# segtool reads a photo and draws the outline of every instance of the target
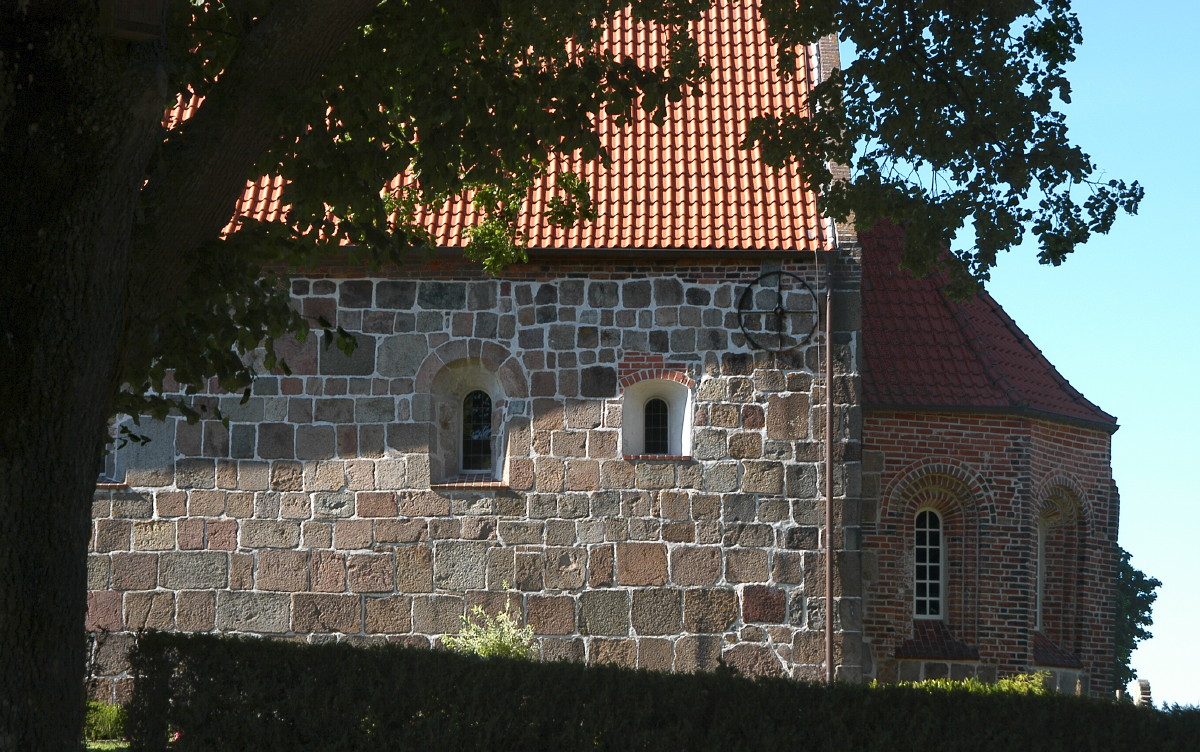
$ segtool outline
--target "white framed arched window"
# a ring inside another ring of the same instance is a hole
[[[915,514],[913,531],[914,589],[914,619],[945,619],[946,563],[942,516],[934,509],[921,509]]]
[[[622,453],[627,456],[691,456],[692,396],[688,387],[676,381],[665,379],[646,379],[630,385],[625,389],[622,405]]]

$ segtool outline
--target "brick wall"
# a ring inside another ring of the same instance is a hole
[[[123,449],[113,463],[122,478],[97,490],[89,567],[89,629],[95,633],[93,694],[121,698],[129,688],[121,656],[136,631],[146,628],[265,635],[305,640],[386,640],[428,646],[459,628],[459,616],[477,603],[494,612],[506,607],[536,628],[543,657],[687,671],[714,668],[721,659],[749,673],[815,677],[823,675],[823,578],[819,539],[825,389],[818,384],[820,336],[791,354],[751,353],[739,329],[736,302],[746,283],[781,263],[742,258],[723,262],[595,262],[516,267],[497,280],[452,263],[376,277],[314,273],[291,282],[300,309],[358,333],[359,347],[350,357],[311,341],[285,347],[292,374],[259,378],[249,399],[213,393],[195,399],[219,406],[229,420],[162,424],[151,447]],[[622,389],[646,376],[686,385],[693,401],[690,456],[665,459],[628,458],[621,453]],[[839,527],[858,487],[856,378],[849,353],[855,336],[857,292],[838,296],[834,383]],[[472,384],[488,390],[495,403],[496,471],[482,476],[457,473],[454,410]],[[838,561],[838,672],[847,679],[859,676],[857,552],[848,551]],[[784,264],[820,291],[822,270],[805,264]]]
[[[870,411],[863,422],[864,555],[867,559],[864,631],[871,662],[869,673],[883,680],[975,675],[985,678],[1038,669],[1051,669],[1063,689],[1106,694],[1111,674],[1113,599],[1118,503],[1110,469],[1110,436],[1105,430],[1004,415]],[[945,521],[948,599],[945,623],[953,644],[978,650],[977,661],[952,657],[955,645],[914,646],[912,532],[913,515],[920,508],[938,509]],[[1050,642],[1036,645],[1038,524],[1048,510],[1056,515],[1045,544],[1046,567],[1041,634]]]

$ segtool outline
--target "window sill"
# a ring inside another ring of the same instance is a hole
[[[492,479],[485,476],[460,475],[430,484],[430,489],[435,491],[456,490],[509,490],[510,486],[506,482]]]
[[[896,647],[894,657],[898,659],[952,660],[975,661],[979,660],[979,653],[977,648],[961,642],[955,639],[944,621],[927,618],[915,618],[913,625],[913,636]]]
[[[663,461],[690,462],[693,458],[689,455],[670,455],[648,454],[627,454],[622,457],[627,461]]]
[[[95,486],[96,490],[101,491],[123,490],[127,490],[131,487],[127,483],[123,482],[109,481],[98,481]]]

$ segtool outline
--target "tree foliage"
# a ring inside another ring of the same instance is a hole
[[[201,390],[213,376],[225,390],[244,391],[254,376],[249,353],[291,331],[306,337],[309,323],[289,308],[285,289],[268,270],[302,263],[314,253],[338,244],[371,261],[397,261],[431,246],[430,234],[415,219],[419,206],[439,207],[448,195],[472,189],[485,218],[466,238],[467,253],[493,270],[523,257],[523,239],[515,233],[517,210],[552,153],[577,153],[588,159],[606,159],[594,125],[603,117],[623,122],[639,107],[660,121],[708,74],[688,30],[708,6],[707,0],[555,2],[447,0],[366,4],[338,49],[319,70],[280,86],[261,86],[263,65],[280,65],[277,39],[313,12],[305,4],[281,0],[171,1],[162,106],[179,99],[200,103],[193,118],[160,132],[139,199],[146,233],[135,233],[134,288],[166,281],[170,294],[139,309],[125,326],[117,413],[164,412],[188,405],[161,399],[169,372],[183,386]],[[1044,262],[1057,264],[1094,232],[1107,232],[1119,210],[1136,211],[1141,187],[1097,178],[1098,168],[1069,138],[1059,104],[1070,100],[1064,70],[1082,36],[1067,0],[997,0],[967,5],[936,0],[823,0],[817,3],[765,0],[760,5],[785,71],[796,71],[797,50],[835,33],[858,50],[854,62],[815,87],[811,106],[800,112],[759,113],[745,142],[771,164],[798,163],[831,216],[868,225],[884,217],[907,225],[905,265],[925,273],[951,249],[960,293],[987,277],[998,256],[1032,231]],[[258,148],[245,154],[238,178],[276,175],[288,181],[282,201],[292,209],[282,223],[241,222],[235,233],[221,234],[233,203],[179,249],[169,247],[155,227],[180,208],[179,178],[254,117],[261,119]],[[605,23],[622,13],[671,29],[671,57],[648,71],[605,47]],[[547,221],[563,224],[589,214],[587,187],[567,173]],[[850,167],[845,180],[833,165]],[[269,347],[266,366],[278,365]]]
[[[685,29],[707,4],[701,0],[659,2],[487,2],[453,0],[438,2],[388,2],[375,6],[310,87],[291,86],[266,92],[275,132],[255,159],[251,175],[279,176],[286,181],[282,202],[292,208],[282,223],[241,222],[236,233],[208,238],[181,297],[168,310],[130,329],[124,389],[117,410],[132,413],[181,407],[161,397],[169,372],[178,383],[198,388],[214,374],[225,390],[245,391],[254,375],[249,353],[290,331],[306,336],[309,323],[289,307],[285,288],[263,268],[302,264],[321,251],[343,248],[369,262],[398,262],[432,247],[432,236],[417,220],[418,206],[439,207],[449,196],[469,189],[484,218],[465,238],[466,253],[493,271],[523,257],[523,240],[515,231],[518,210],[552,153],[578,153],[587,159],[606,160],[595,126],[602,117],[625,123],[638,107],[658,121],[708,73]],[[246,48],[283,3],[187,3],[175,0],[169,49],[170,97],[201,102],[194,117],[161,133],[160,164],[179,164],[206,134],[210,107],[219,118],[227,98],[237,100],[238,76],[256,74],[240,65]],[[673,29],[670,59],[646,71],[601,44],[606,21],[621,13]],[[591,215],[587,186],[570,173],[559,175],[546,221],[563,225]],[[154,210],[153,178],[144,198]],[[277,365],[269,347],[266,366]]]
[[[816,88],[812,113],[765,113],[755,121],[748,142],[761,144],[764,159],[774,165],[798,159],[811,184],[822,189],[824,210],[841,221],[852,218],[868,228],[881,218],[905,223],[907,231],[904,265],[924,275],[949,249],[960,263],[944,265],[955,275],[957,292],[966,294],[987,277],[998,256],[1032,233],[1042,262],[1057,265],[1094,233],[1107,233],[1120,211],[1135,213],[1143,192],[1139,184],[1106,178],[1086,153],[1070,141],[1061,105],[1070,101],[1070,86],[1064,71],[1082,40],[1081,27],[1067,0],[988,0],[966,3],[943,0],[822,0],[805,4],[790,0],[762,0],[762,12],[779,47],[780,65],[795,67],[795,49],[831,32],[855,47],[857,58]],[[830,162],[850,167],[850,178],[842,180],[828,168]]]
[[[1148,628],[1153,624],[1152,607],[1158,596],[1155,591],[1163,584],[1158,578],[1150,577],[1132,565],[1130,552],[1121,549],[1117,572],[1114,644],[1115,654],[1114,679],[1114,689],[1122,690],[1138,676],[1131,664],[1131,655],[1138,643],[1153,637]]]

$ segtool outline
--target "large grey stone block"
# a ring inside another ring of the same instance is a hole
[[[415,301],[416,287],[416,281],[389,281],[379,281],[376,288],[376,306],[382,309],[405,310],[411,309]]]
[[[298,545],[300,537],[300,522],[296,521],[256,519],[251,519],[240,522],[240,545],[249,548],[293,548]]]
[[[593,308],[603,309],[616,307],[618,303],[618,286],[616,282],[600,281],[591,281],[588,286],[588,305]]]
[[[351,492],[321,492],[313,495],[313,514],[315,518],[343,518],[352,516],[355,508],[355,495]]]
[[[608,366],[593,366],[582,370],[582,376],[580,384],[580,395],[587,397],[601,397],[608,398],[616,395],[617,381],[616,369]]]
[[[223,552],[199,552],[173,552],[161,554],[159,560],[159,585],[172,590],[218,588],[225,587],[228,581],[228,555]]]
[[[396,417],[396,403],[394,397],[365,397],[356,400],[355,413],[355,419],[357,423],[392,423]]]
[[[354,375],[363,376],[372,375],[375,370],[376,338],[358,332],[355,336],[357,346],[349,356],[342,352],[335,344],[327,347],[323,341],[319,343],[319,374],[324,375]]]
[[[581,594],[579,600],[580,607],[581,633],[587,635],[629,635],[630,597],[628,592],[617,590],[592,590]]]
[[[280,423],[263,423],[258,428],[259,437],[258,446],[258,453],[260,457],[267,459],[289,459],[295,457],[295,428],[292,424]]]
[[[446,282],[424,281],[420,283],[418,295],[418,303],[421,308],[428,310],[459,310],[464,308],[466,303],[466,284],[461,282]]]
[[[234,591],[218,592],[217,613],[217,628],[222,630],[270,634],[287,632],[290,625],[290,611],[291,597],[286,594]]]
[[[486,565],[488,544],[484,542],[464,541],[443,541],[436,545],[434,558],[436,587],[448,590],[461,591],[472,589],[483,589],[486,585]]]
[[[144,444],[130,442],[113,453],[114,469],[113,480],[127,482],[134,486],[159,486],[168,484],[174,474],[175,430],[176,420],[172,418],[165,421],[142,418],[140,425],[128,424],[128,428],[135,433],[148,437],[150,441]]]
[[[639,635],[671,635],[679,633],[681,626],[681,591],[664,588],[655,588],[646,590],[635,591],[633,595],[632,614],[633,627]]]
[[[418,334],[399,334],[382,338],[379,344],[377,369],[381,375],[391,377],[413,377],[428,354],[428,349],[425,336]]]

